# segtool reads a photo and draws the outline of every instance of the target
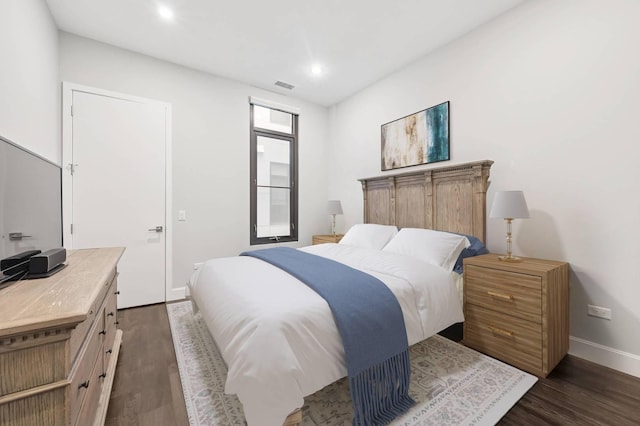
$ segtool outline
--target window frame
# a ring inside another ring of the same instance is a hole
[[[293,112],[251,102],[250,105],[250,231],[250,245],[270,244],[284,242],[298,242],[298,127],[299,115]],[[290,214],[289,236],[277,236],[257,237],[257,216],[258,211],[257,198],[257,191],[258,187],[257,180],[257,144],[258,136],[268,137],[289,142],[289,153],[290,193],[289,202]],[[284,112],[292,115],[292,132],[291,134],[254,126],[254,107],[257,105],[261,107]]]

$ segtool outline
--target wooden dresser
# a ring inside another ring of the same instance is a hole
[[[343,234],[339,234],[333,235],[334,234],[330,234],[328,235],[313,235],[312,238],[312,245],[327,243],[339,243],[343,236]]]
[[[569,345],[569,301],[568,264],[563,262],[526,258],[519,262],[500,261],[497,255],[490,254],[464,259],[464,344],[538,376],[546,377],[549,373],[567,353]]]
[[[20,281],[0,290],[0,425],[102,425],[105,419],[123,331],[117,329],[116,297],[117,293],[117,264],[125,248],[118,247],[69,251],[67,267],[49,278]]]

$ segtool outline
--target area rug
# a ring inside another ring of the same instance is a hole
[[[417,403],[408,413],[392,422],[394,426],[459,425],[494,425],[537,381],[536,377],[440,336],[436,335],[410,348],[412,375],[410,394]],[[200,314],[193,314],[191,302],[186,301],[167,305],[171,328],[190,425],[231,426],[244,426],[245,422],[241,404],[235,395],[224,394],[226,366]],[[303,426],[351,426],[353,415],[347,380],[343,379],[305,398],[303,410]]]

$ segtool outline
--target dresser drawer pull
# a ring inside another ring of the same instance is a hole
[[[89,386],[90,381],[88,380],[78,386],[78,389],[84,388],[88,388]]]
[[[101,373],[103,374],[99,375],[99,378],[106,378],[106,373]]]
[[[114,312],[110,312],[106,315],[109,316],[114,316]]]
[[[104,335],[106,334],[106,330],[103,330],[98,333],[100,335]]]
[[[488,326],[488,328],[492,333],[502,335],[502,336],[513,337],[513,332],[501,329],[496,327],[490,326]]]
[[[120,291],[115,291],[114,293],[115,295],[119,295],[120,293]]]
[[[106,351],[107,354],[111,354],[112,353],[112,349],[110,349]]]
[[[498,293],[491,291],[489,291],[487,292],[489,296],[506,300],[512,300],[515,298],[511,295],[503,294],[502,293]]]

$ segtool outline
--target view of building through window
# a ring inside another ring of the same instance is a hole
[[[251,135],[250,139],[251,149],[251,235],[250,244],[259,244],[283,241],[297,241],[297,127],[298,115],[258,105],[251,104]]]

